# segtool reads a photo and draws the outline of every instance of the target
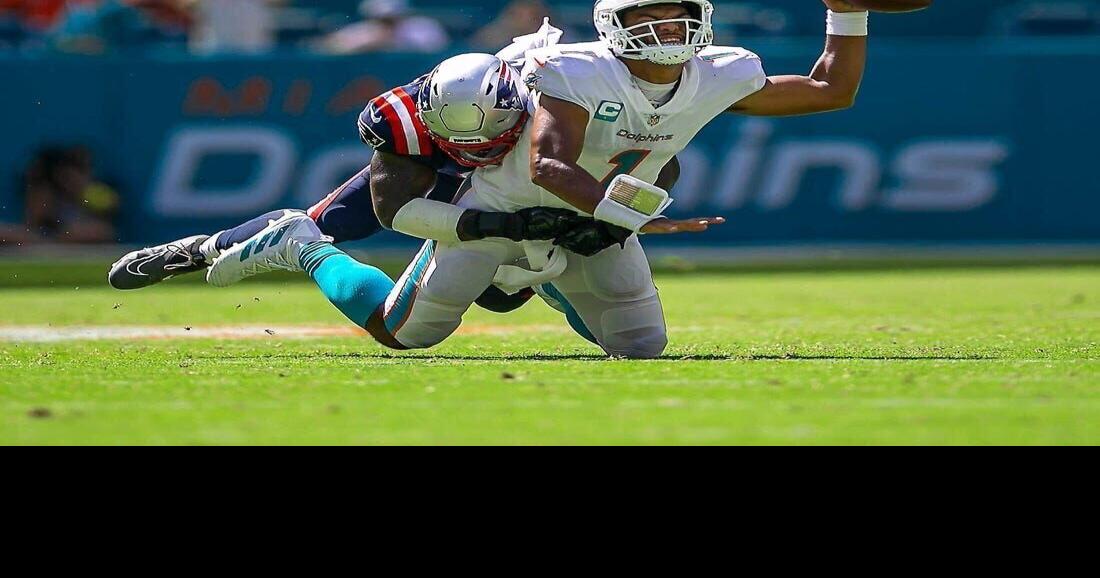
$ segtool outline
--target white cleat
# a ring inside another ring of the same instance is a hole
[[[248,278],[265,273],[276,271],[303,272],[299,259],[302,248],[311,242],[331,242],[333,238],[324,236],[313,220],[307,214],[297,211],[285,211],[281,218],[271,221],[268,227],[245,242],[236,245],[221,254],[207,272],[207,283],[217,287],[227,287]]]

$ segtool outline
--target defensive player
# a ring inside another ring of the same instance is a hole
[[[465,55],[445,61],[436,71],[449,76],[463,75],[483,82],[485,91],[470,92],[447,102],[454,109],[484,111],[479,123],[470,130],[453,130],[436,114],[427,125],[418,107],[428,76],[374,98],[360,115],[359,130],[362,141],[376,150],[371,164],[306,212],[323,234],[338,243],[367,239],[385,228],[401,231],[409,211],[400,212],[411,199],[429,199],[450,204],[463,180],[476,168],[497,163],[516,145],[528,121],[526,88],[517,82],[518,74],[503,60],[522,66],[527,50],[557,44],[562,33],[547,23],[538,32],[518,39],[495,57],[490,55]],[[231,229],[210,235],[199,235],[130,253],[113,265],[109,275],[110,285],[121,290],[141,289],[180,275],[204,270],[227,249],[246,241],[292,211],[282,210],[268,213]],[[605,225],[573,218],[574,213],[537,210],[510,213],[467,211],[455,230],[463,240],[498,237],[516,240],[552,239],[567,231],[574,231],[574,249],[589,252],[593,242],[608,244]],[[510,296],[490,286],[478,300],[479,305],[496,312],[507,312],[525,303],[534,293],[527,289]],[[661,181],[671,187],[678,175],[678,164],[671,162]]]
[[[721,219],[675,222],[660,217],[669,202],[666,190],[653,186],[662,167],[714,118],[725,112],[773,116],[817,113],[847,108],[854,102],[864,71],[868,14],[841,0],[827,0],[827,37],[824,53],[808,76],[766,76],[757,55],[740,48],[711,46],[713,5],[707,0],[599,0],[593,13],[601,42],[553,47],[529,52],[523,74],[539,101],[529,133],[499,166],[478,168],[457,207],[426,201],[417,204],[422,237],[433,239],[393,288],[322,240],[309,221],[290,217],[256,238],[284,238],[278,264],[307,271],[336,305],[383,344],[399,348],[428,348],[450,336],[477,295],[498,277],[500,266],[527,260],[530,276],[543,277],[542,292],[581,322],[589,337],[611,355],[641,359],[659,356],[668,343],[662,309],[644,254],[636,236],[592,256],[499,239],[462,242],[451,233],[465,209],[511,212],[538,205],[571,209],[632,232],[661,233],[703,230]],[[256,266],[256,260],[239,251],[221,258],[210,273],[223,269],[229,274]]]

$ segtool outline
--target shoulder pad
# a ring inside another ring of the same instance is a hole
[[[419,83],[395,89],[372,100],[360,115],[358,124],[361,138],[364,143],[380,151],[406,156],[432,156],[434,149],[427,128],[419,119],[415,100],[418,94]]]

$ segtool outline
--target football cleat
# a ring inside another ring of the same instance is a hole
[[[147,248],[127,254],[111,266],[108,278],[110,286],[119,290],[135,290],[154,285],[179,275],[200,271],[210,265],[200,251],[200,245],[210,237],[201,235],[179,240],[155,247]]]
[[[302,248],[311,242],[331,242],[333,238],[323,235],[313,219],[301,211],[285,211],[281,218],[271,221],[269,226],[245,242],[235,245],[214,261],[207,273],[207,282],[217,287],[226,287],[256,275],[276,271],[303,272],[299,259]]]

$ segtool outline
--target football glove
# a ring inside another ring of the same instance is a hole
[[[601,221],[586,219],[586,223],[575,227],[555,239],[554,244],[579,255],[587,257],[593,256],[615,245],[625,248],[625,242],[634,234],[631,230]]]
[[[463,215],[458,224],[458,233],[462,240],[473,240],[494,237],[506,238],[516,242],[552,240],[587,220],[576,213],[565,209],[542,207],[536,207],[522,210],[516,213],[487,212],[470,210]]]

